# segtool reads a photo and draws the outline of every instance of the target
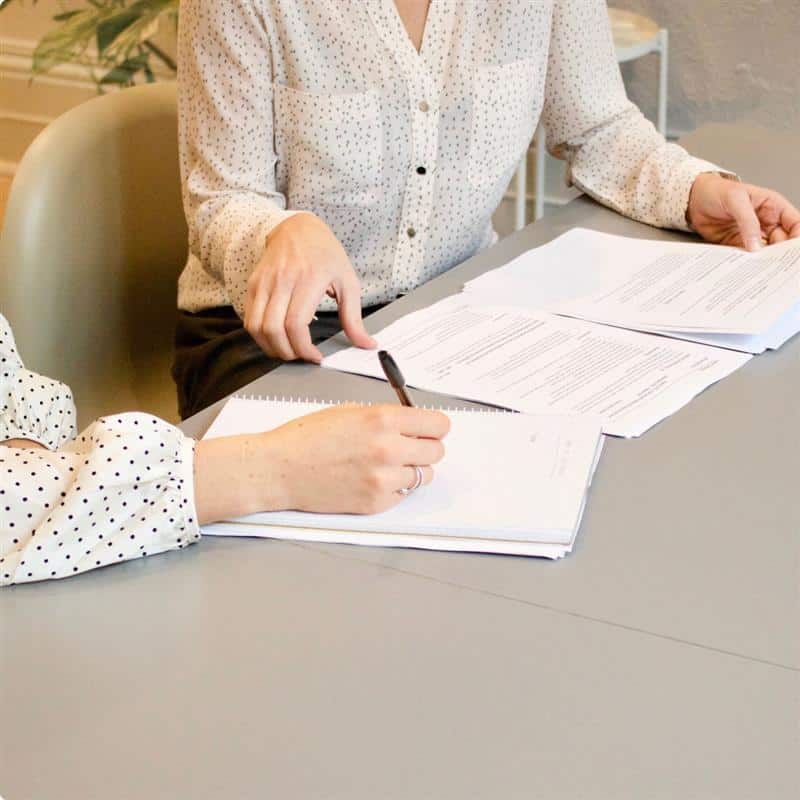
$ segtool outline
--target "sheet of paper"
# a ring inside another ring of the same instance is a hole
[[[604,433],[625,437],[637,436],[685,405],[698,393],[743,365],[751,357],[744,354],[520,308],[483,306],[468,294],[460,294],[409,315],[389,326],[375,336],[381,347],[390,351],[411,386],[524,412],[538,414],[596,415],[602,419]],[[324,359],[323,367],[383,378],[375,351],[347,348]]]
[[[684,334],[681,338],[758,353],[769,347],[779,346],[800,330],[800,241],[774,245],[755,254],[720,246],[632,239],[576,228],[561,237],[467,283],[465,291],[479,295],[482,302],[542,309],[633,329]]]
[[[575,538],[567,545],[522,542],[497,539],[484,539],[404,534],[389,534],[349,531],[239,523],[218,523],[203,527],[203,535],[264,538],[272,538],[285,540],[381,547],[397,547],[445,551],[489,553],[558,559],[572,552]]]
[[[541,417],[494,412],[448,411],[453,426],[446,440],[446,457],[436,468],[435,482],[416,491],[392,509],[377,515],[312,514],[297,512],[270,512],[209,527],[206,532],[219,535],[254,535],[359,544],[477,550],[485,552],[515,552],[553,557],[570,550],[580,523],[588,486],[596,467],[602,439],[598,418]],[[306,413],[325,408],[323,404],[233,399],[226,404],[204,438],[267,430]]]
[[[674,338],[706,344],[752,354],[760,354],[767,350],[777,350],[800,332],[800,303],[788,311],[772,326],[764,333],[759,335],[715,334],[691,333],[672,331],[662,333]]]

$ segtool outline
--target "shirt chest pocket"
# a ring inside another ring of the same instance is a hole
[[[472,90],[472,118],[468,170],[470,183],[476,188],[486,190],[500,183],[505,186],[530,143],[541,111],[543,99],[543,82],[537,81],[537,65],[535,59],[524,59],[508,64],[479,67],[474,75]]]
[[[274,90],[276,150],[278,154],[278,172],[286,181],[289,207],[315,207],[319,205],[363,206],[374,203],[380,197],[382,182],[382,130],[380,97],[378,91],[344,94],[317,94],[275,84]]]

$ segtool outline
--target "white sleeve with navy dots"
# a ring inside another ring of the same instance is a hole
[[[179,38],[180,161],[184,203],[189,232],[189,251],[213,279],[231,291],[231,303],[244,314],[245,284],[238,276],[250,271],[263,252],[268,234],[278,223],[299,212],[285,210],[285,197],[276,189],[272,137],[272,92],[270,48],[256,5],[250,2],[218,3],[186,3],[187,22],[181,24]],[[197,29],[191,23],[196,15],[201,14],[203,39],[195,35]],[[214,64],[225,65],[217,79]]]
[[[4,316],[0,313],[0,442],[10,439],[25,439],[53,449],[74,438],[76,431],[75,410],[71,392],[64,384],[36,374],[25,369],[18,354],[10,326]]]
[[[681,147],[666,142],[653,125],[627,97],[616,58],[606,5],[603,0],[555,0],[542,120],[546,130],[548,150],[567,161],[569,181],[586,193],[627,216],[652,225],[687,230],[686,214],[691,186],[701,172],[722,172],[716,165],[689,156]]]
[[[720,170],[666,141],[628,100],[617,65],[605,0],[435,0],[430,4],[420,51],[412,44],[392,0],[182,0],[179,43],[179,117],[183,187],[191,251],[179,282],[178,306],[186,312],[231,305],[242,316],[249,277],[264,252],[267,234],[291,213],[305,210],[324,220],[344,247],[360,281],[363,307],[388,302],[457,265],[496,240],[491,220],[541,120],[552,152],[567,162],[567,177],[576,186],[615,210],[653,225],[683,229],[690,188],[698,173]],[[336,301],[325,296],[319,308],[333,311]]]
[[[184,547],[200,537],[193,497],[193,441],[169,424],[147,414],[131,413],[98,419],[79,436],[74,438],[74,407],[68,388],[23,369],[5,318],[0,314],[0,396],[4,405],[0,418],[0,585],[64,577],[109,564]],[[7,447],[1,443],[10,439],[28,439],[49,449]]]

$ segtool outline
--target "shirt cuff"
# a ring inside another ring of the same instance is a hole
[[[195,492],[195,454],[197,441],[186,436],[180,447],[178,458],[179,462],[178,476],[181,481],[185,498],[187,502],[185,517],[186,527],[186,534],[188,541],[197,541],[201,535],[197,512]]]
[[[712,163],[692,156],[683,161],[671,177],[666,190],[667,196],[672,199],[667,210],[667,216],[664,226],[678,230],[687,231],[693,231],[687,220],[687,215],[691,190],[695,180],[700,174],[709,173],[715,173],[725,178],[739,181],[740,177]]]
[[[251,225],[238,244],[235,240],[230,244],[226,254],[224,270],[224,280],[231,303],[238,315],[243,319],[247,288],[247,279],[256,266],[264,252],[269,234],[279,225],[296,214],[311,213],[301,209],[290,209],[270,208],[255,225]]]

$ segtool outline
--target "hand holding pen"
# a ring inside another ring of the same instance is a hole
[[[388,381],[396,393],[400,402],[403,406],[413,408],[414,405],[407,391],[405,378],[392,356],[386,350],[381,350],[378,354],[380,364]],[[419,488],[426,480],[425,469],[430,470],[428,465],[424,470],[422,466],[411,464],[415,472],[415,481],[409,486],[396,490],[398,494],[405,496]]]

